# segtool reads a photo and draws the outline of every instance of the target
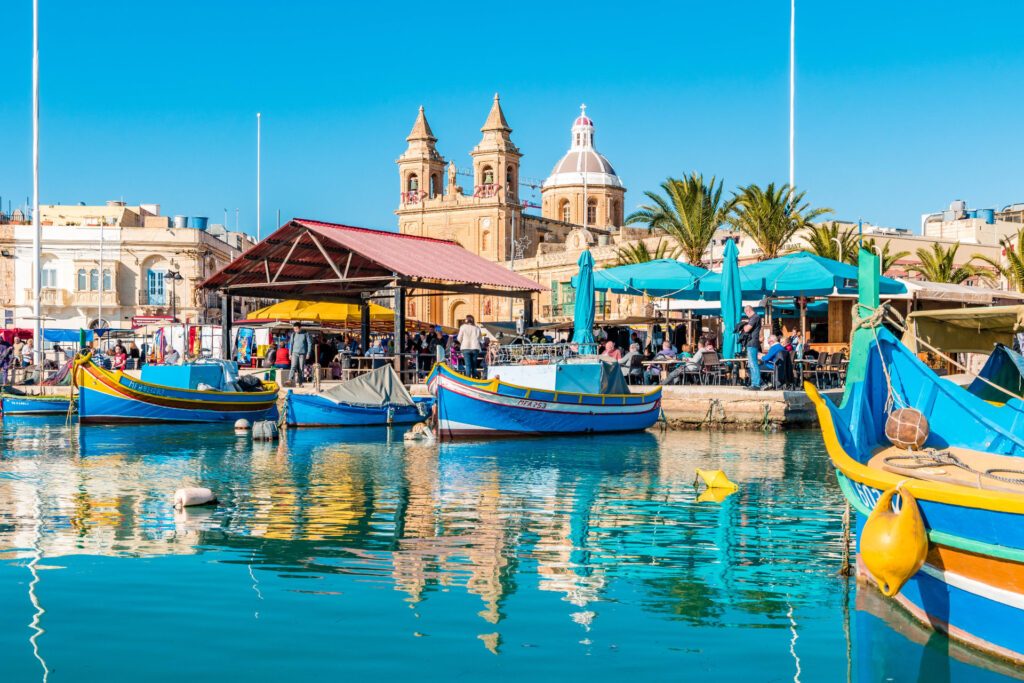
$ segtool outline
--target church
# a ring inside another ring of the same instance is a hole
[[[583,249],[590,247],[599,266],[614,264],[617,244],[648,237],[649,230],[623,228],[626,189],[609,161],[594,147],[595,125],[583,106],[571,126],[569,148],[540,186],[541,202],[538,207],[520,197],[520,168],[523,154],[511,138],[512,131],[496,94],[481,131],[481,140],[470,153],[472,168],[461,171],[441,154],[422,106],[418,112],[403,153],[397,160],[400,184],[398,224],[401,233],[456,241],[470,251],[504,265],[550,288],[535,305],[534,316],[538,321],[560,321],[572,316],[573,292],[568,282],[576,270],[576,260]],[[511,321],[522,313],[519,302],[500,297],[457,294],[438,294],[410,298],[408,315],[454,327],[470,313],[479,321]],[[598,318],[610,312],[610,304],[599,294]],[[472,180],[465,188],[459,184],[459,176]],[[530,208],[540,208],[540,216],[526,211]]]

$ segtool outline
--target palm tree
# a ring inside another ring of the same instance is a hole
[[[722,182],[713,177],[706,183],[702,175],[694,172],[681,179],[668,178],[660,185],[664,196],[654,192],[644,192],[651,203],[642,205],[625,219],[627,224],[645,224],[654,229],[660,230],[673,239],[688,262],[695,265],[703,266],[706,252],[718,229],[725,223],[731,207],[731,201],[722,202]]]
[[[1006,278],[1010,287],[1020,292],[1024,292],[1024,255],[1020,251],[1024,246],[1024,228],[1021,228],[1013,238],[1006,236],[999,238],[1006,262],[976,253],[973,258],[984,263],[996,272],[989,275],[985,278],[991,282],[1001,277]]]
[[[857,264],[857,247],[859,237],[852,226],[844,230],[840,229],[839,223],[833,221],[827,224],[823,223],[810,226],[803,236],[809,247],[808,251],[822,257],[851,264]]]
[[[911,252],[903,250],[896,252],[890,252],[891,240],[887,240],[882,248],[878,248],[875,238],[868,238],[863,241],[862,248],[870,252],[874,252],[879,256],[881,263],[881,272],[883,275],[891,269],[897,261],[911,255]]]
[[[679,247],[670,248],[670,244],[663,240],[659,240],[653,251],[649,250],[644,241],[639,241],[622,246],[616,251],[617,265],[639,264],[658,259],[676,259],[679,253]]]
[[[916,249],[916,255],[920,263],[909,266],[908,270],[920,275],[926,280],[939,283],[961,284],[971,278],[983,273],[983,269],[974,265],[975,256],[957,267],[954,262],[961,243],[958,242],[947,248],[938,243],[933,243],[930,250],[924,247]]]
[[[739,188],[733,199],[733,206],[729,221],[737,229],[750,237],[761,250],[763,259],[776,258],[784,252],[791,239],[802,230],[808,229],[816,218],[831,212],[828,208],[811,209],[804,201],[805,193],[792,190],[787,183],[777,188],[773,182],[763,188],[755,184]]]

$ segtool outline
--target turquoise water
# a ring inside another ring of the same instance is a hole
[[[4,420],[0,461],[0,681],[162,681],[196,677],[254,681],[306,680],[525,681],[660,681],[712,676],[718,681],[884,681],[1005,680],[949,655],[949,644],[840,576],[842,499],[815,432],[783,434],[668,433],[410,447],[383,430],[292,430],[280,445],[255,445],[213,426],[66,427],[62,418]],[[692,484],[696,467],[724,469],[741,487],[723,502],[700,501]],[[222,505],[175,514],[170,503],[173,490],[188,484],[214,488]]]

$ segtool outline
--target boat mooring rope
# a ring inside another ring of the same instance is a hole
[[[895,467],[912,470],[943,466],[955,467],[978,476],[978,489],[983,489],[982,476],[999,482],[1024,486],[1024,470],[1020,470],[1005,468],[990,468],[986,470],[977,470],[966,463],[955,454],[947,450],[937,451],[933,449],[929,449],[923,452],[911,453],[904,455],[893,455],[883,458],[883,463]],[[902,460],[909,461],[909,464],[896,464]],[[1011,474],[1019,476],[1006,476]]]
[[[851,576],[853,572],[850,560],[851,534],[851,508],[849,500],[846,501],[842,519],[842,565],[838,573],[841,576]]]

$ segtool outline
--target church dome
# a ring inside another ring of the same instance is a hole
[[[570,149],[555,166],[551,174],[542,184],[542,189],[564,186],[575,186],[585,184],[589,186],[607,186],[620,188],[624,186],[609,161],[594,148],[594,121],[586,115],[586,108],[584,104],[579,115],[575,120],[572,129],[572,140]]]

